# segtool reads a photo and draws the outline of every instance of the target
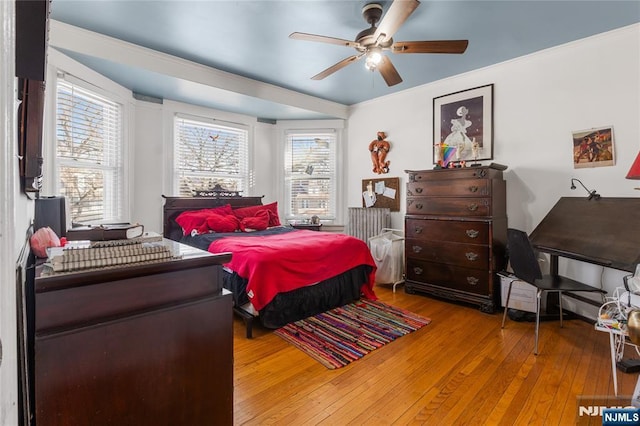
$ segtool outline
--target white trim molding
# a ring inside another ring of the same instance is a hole
[[[56,47],[134,67],[170,76],[181,80],[186,84],[195,83],[276,103],[345,119],[348,117],[348,106],[244,77],[210,67],[100,34],[57,21],[50,20],[50,45]]]
[[[0,164],[2,164],[0,182],[0,197],[3,201],[0,205],[0,284],[0,340],[2,344],[2,353],[0,363],[0,425],[18,425],[18,381],[16,301],[15,271],[16,251],[15,215],[15,200],[19,192],[17,175],[18,171],[16,134],[17,104],[14,54],[15,32],[15,7],[13,1],[0,1],[0,129]]]

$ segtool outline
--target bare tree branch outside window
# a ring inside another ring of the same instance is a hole
[[[72,221],[85,223],[114,220],[118,220],[122,181],[121,164],[121,136],[120,121],[121,109],[118,104],[64,81],[59,81],[57,88],[57,118],[56,123],[58,174],[61,195],[67,199],[69,211]]]
[[[205,191],[214,188],[216,184],[229,191],[244,191],[247,185],[248,175],[248,163],[247,134],[246,130],[214,125],[202,121],[182,119],[178,118],[176,128],[177,159],[176,164],[177,169],[180,195],[185,196],[193,195],[196,191],[201,190]]]

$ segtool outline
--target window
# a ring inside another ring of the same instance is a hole
[[[174,168],[180,196],[190,196],[199,190],[211,190],[217,185],[229,191],[246,191],[249,185],[248,132],[246,126],[239,125],[202,118],[188,118],[176,115],[174,133],[175,137],[174,144],[176,152]]]
[[[334,220],[336,216],[336,131],[312,131],[296,132],[292,131],[286,133],[285,166],[286,209],[285,214],[287,219],[306,219],[316,215],[322,220]]]
[[[122,106],[112,100],[77,85],[68,79],[58,77],[56,85],[56,152],[55,167],[60,194],[66,198],[72,222],[82,223],[113,222],[123,221],[123,208],[122,201],[124,196],[122,118]]]

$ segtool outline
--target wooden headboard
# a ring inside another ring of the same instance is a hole
[[[202,197],[173,197],[162,195],[165,200],[163,208],[163,233],[164,237],[172,240],[178,241],[182,238],[183,234],[182,228],[175,222],[175,218],[184,211],[195,210],[218,207],[226,204],[230,204],[232,208],[261,205],[263,196],[248,197],[234,196]]]

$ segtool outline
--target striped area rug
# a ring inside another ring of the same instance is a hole
[[[430,323],[430,319],[386,304],[378,301],[362,299],[356,302],[292,323],[278,329],[274,333],[281,337],[312,357],[329,369],[337,369],[361,358],[370,352],[402,336],[417,330]]]

